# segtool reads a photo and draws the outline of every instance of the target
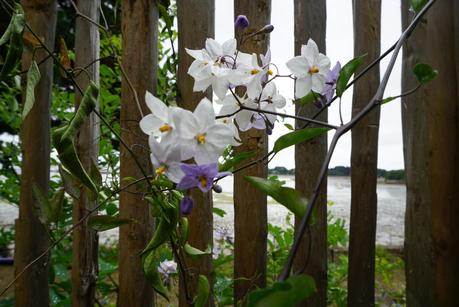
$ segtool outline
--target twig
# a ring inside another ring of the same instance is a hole
[[[402,34],[397,43],[394,49],[394,52],[389,62],[385,73],[375,95],[365,107],[345,125],[339,127],[336,131],[331,142],[330,147],[321,168],[312,196],[309,201],[306,208],[305,213],[301,221],[298,231],[299,235],[295,237],[285,265],[279,277],[279,280],[284,281],[289,277],[295,256],[310,219],[311,213],[317,199],[320,187],[327,173],[329,163],[335,149],[337,143],[341,136],[345,134],[349,131],[363,118],[371,111],[380,105],[386,87],[400,50],[402,46],[409,37],[417,25],[436,0],[430,0],[417,15],[408,27]]]

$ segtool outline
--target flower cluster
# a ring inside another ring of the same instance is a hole
[[[187,72],[194,80],[193,91],[204,92],[211,86],[216,98],[214,103],[220,107],[217,113],[212,102],[206,98],[202,99],[193,112],[179,107],[168,106],[148,92],[145,97],[146,103],[151,112],[140,121],[140,126],[143,132],[149,135],[149,146],[151,150],[151,160],[157,175],[164,175],[177,184],[178,189],[186,190],[197,187],[205,193],[213,188],[215,179],[228,174],[218,172],[218,159],[229,145],[239,146],[239,131],[246,131],[252,128],[264,129],[270,134],[280,112],[286,106],[286,100],[279,92],[274,82],[275,78],[286,76],[280,75],[275,65],[271,63],[271,54],[269,50],[263,55],[243,53],[237,49],[237,39],[231,39],[221,44],[209,37],[202,50],[185,50],[194,59]],[[329,59],[319,51],[314,41],[310,39],[301,49],[301,55],[293,58],[286,63],[292,74],[286,77],[295,78],[295,98],[301,98],[312,91],[326,101],[330,100],[335,88],[336,79],[341,68],[338,64],[331,72]],[[236,19],[235,26],[244,32],[250,23],[245,16],[240,16]],[[192,200],[187,198],[182,205],[184,213],[190,213],[192,206]],[[274,29],[269,24],[250,36],[260,33],[268,33]]]

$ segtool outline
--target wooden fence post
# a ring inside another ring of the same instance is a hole
[[[438,78],[422,87],[412,95],[404,97],[402,101],[402,110],[407,193],[407,203],[405,229],[405,251],[407,292],[407,306],[452,306],[457,304],[457,294],[459,290],[459,231],[457,224],[459,217],[459,163],[457,159],[459,147],[459,61],[457,57],[459,53],[459,22],[457,1],[447,0],[436,2],[404,49],[402,92],[418,85],[412,73],[414,65],[418,63],[427,63],[439,71]],[[408,11],[409,2],[404,0],[402,9],[403,25],[405,28],[413,16]]]
[[[93,306],[98,275],[98,236],[97,232],[88,227],[86,221],[73,231],[72,290],[72,306]],[[98,27],[82,18],[77,18],[75,33],[75,68],[82,68],[93,62],[86,70],[88,74],[81,72],[75,80],[84,92],[89,85],[90,79],[99,84],[99,62],[94,60],[99,59],[99,52],[100,44]],[[97,166],[99,147],[99,121],[95,114],[91,113],[79,131],[76,142],[77,151],[81,161],[87,171],[94,165]],[[91,201],[86,193],[86,189],[82,188],[80,192],[80,198],[74,202],[73,213],[73,223],[78,222],[90,210],[97,206],[97,201]],[[80,12],[98,23],[99,17],[100,0],[90,1],[79,0],[77,5]],[[77,108],[81,101],[82,96],[79,91],[75,91],[75,101]]]
[[[348,276],[348,306],[374,306],[375,276],[375,248],[377,213],[377,167],[380,108],[377,108],[352,129],[351,174],[351,208]],[[381,0],[353,0],[354,36],[354,56],[367,55],[363,61],[360,70],[380,55],[380,32]],[[366,106],[376,92],[380,82],[379,66],[377,65],[354,85],[353,104],[352,110],[353,116]]]
[[[212,100],[212,92],[210,88],[206,93],[193,92],[194,79],[187,72],[189,67],[193,60],[191,56],[186,53],[185,48],[192,49],[203,49],[205,46],[205,39],[214,36],[214,19],[215,7],[214,0],[178,0],[177,5],[178,27],[178,38],[179,44],[178,57],[179,61],[177,78],[178,88],[178,100],[177,102],[179,106],[193,111],[202,98],[207,97]],[[188,241],[191,245],[204,251],[208,246],[213,244],[213,211],[212,192],[204,193],[194,188],[190,195],[194,201],[194,207],[189,219],[189,226],[190,232]],[[187,272],[190,277],[188,284],[192,293],[196,293],[199,274],[206,275],[212,286],[212,255],[205,255],[194,261],[188,257],[186,258]],[[180,306],[189,306],[184,293],[183,284],[181,281],[180,300]],[[213,306],[213,296],[211,295],[208,306]]]
[[[44,251],[50,243],[49,235],[45,227],[39,220],[34,208],[39,206],[32,192],[32,185],[37,185],[44,193],[48,193],[49,183],[50,157],[50,107],[53,77],[53,62],[51,58],[40,65],[41,78],[35,89],[35,103],[32,109],[24,120],[21,127],[22,156],[21,177],[21,187],[19,213],[19,217],[15,222],[15,275],[19,274],[23,268]],[[15,306],[49,306],[49,257],[43,257],[32,269],[25,271],[15,284]],[[23,0],[21,3],[24,9],[26,22],[37,35],[43,38],[44,42],[49,49],[53,50],[55,38],[55,27],[57,15],[56,1],[52,0],[47,1]],[[22,56],[22,70],[28,70],[33,60],[38,63],[48,55],[44,49],[33,51],[25,47]],[[23,101],[25,101],[25,79],[23,85]]]
[[[312,276],[315,280],[318,292],[300,306],[326,306],[327,302],[326,294],[327,290],[327,181],[325,177],[316,203],[315,224],[310,226],[309,235],[304,236],[294,262],[293,271],[306,273]],[[309,38],[313,39],[317,44],[321,53],[326,54],[326,1],[294,0],[294,11],[295,55],[299,55],[301,51],[301,46],[306,44]],[[308,142],[301,143],[295,146],[295,188],[308,198],[312,195],[317,177],[328,149],[327,134]],[[311,118],[317,111],[317,107],[312,104],[302,107],[296,103],[295,108],[298,115]],[[328,117],[328,113],[325,109],[317,119],[326,122]],[[295,218],[295,227],[299,226],[301,219]],[[305,122],[297,121],[297,128],[301,127]]]
[[[266,195],[249,184],[244,178],[248,175],[262,177],[267,177],[267,166],[260,162],[234,175],[234,225],[235,233],[234,256],[234,274],[235,282],[234,293],[235,305],[238,300],[243,299],[248,292],[256,287],[264,287],[266,283],[267,232],[267,199]],[[250,23],[245,33],[252,33],[270,23],[271,13],[271,0],[256,0],[250,1],[234,0],[234,11],[235,17],[239,15],[246,15]],[[266,155],[268,147],[268,137],[264,130],[253,129],[240,134],[242,144],[235,149],[236,153],[255,150],[258,154],[249,160],[242,162],[239,166],[261,158]],[[241,46],[237,46],[241,52],[265,54],[269,45],[269,34],[252,37]],[[241,36],[241,31],[236,30],[236,37],[238,41]]]
[[[151,237],[153,229],[153,221],[150,214],[150,204],[144,200],[142,194],[148,186],[145,182],[120,193],[120,217],[125,218],[130,218],[136,221],[120,227],[119,251],[119,306],[153,306],[153,291],[150,285],[144,277],[140,253],[145,247]],[[158,11],[156,1],[148,1],[122,0],[122,49],[123,53],[122,64],[126,74],[137,93],[138,99],[145,115],[151,112],[147,109],[144,98],[146,91],[154,92],[156,85],[157,49],[158,29]],[[152,172],[151,162],[149,157],[147,137],[139,128],[139,122],[141,118],[133,93],[127,78],[123,76],[121,88],[121,136],[131,148],[148,174]],[[127,150],[122,145],[120,148],[121,182],[125,183],[123,179],[129,177],[138,179],[144,176]]]

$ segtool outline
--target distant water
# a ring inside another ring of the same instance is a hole
[[[382,245],[394,247],[399,247],[403,246],[404,234],[404,222],[406,189],[405,185],[379,183],[377,187],[378,199],[377,238],[377,243]],[[334,203],[328,207],[335,218],[344,218],[347,227],[349,226],[350,208],[350,177],[328,177],[328,201]],[[230,235],[234,234],[233,227],[234,214],[232,193],[233,191],[233,181],[232,177],[228,177],[221,180],[219,183],[223,188],[223,193],[219,194],[214,193],[214,205],[219,208],[223,209],[227,212],[224,217],[214,216],[214,220],[215,228],[227,230]],[[279,226],[286,226],[285,220],[288,212],[283,206],[279,205],[273,200],[269,198],[268,215],[269,222]],[[4,225],[13,226],[18,214],[18,209],[14,206],[0,202],[0,225]],[[101,240],[112,239],[116,239],[118,230],[114,229],[100,234]],[[294,176],[280,176],[280,179],[286,181],[286,186],[294,187]]]
[[[406,187],[402,184],[392,184],[378,183],[377,188],[378,202],[377,225],[377,244],[394,247],[399,247],[403,246],[404,234],[404,223]],[[351,185],[349,177],[328,177],[328,202],[333,204],[328,207],[334,217],[344,219],[347,227],[349,227],[351,192]],[[227,229],[231,234],[233,230],[232,224],[234,219],[234,213],[232,196],[233,188],[233,181],[232,177],[228,177],[221,180],[219,183],[223,188],[223,193],[219,194],[214,194],[214,205],[225,210],[228,213],[222,218],[215,215],[214,222],[216,227]],[[285,221],[288,211],[282,206],[277,204],[273,199],[268,198],[268,219],[270,223],[280,226],[285,226]],[[294,187],[294,176],[279,176],[279,179],[286,181],[286,186]]]

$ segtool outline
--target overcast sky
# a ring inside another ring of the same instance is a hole
[[[327,36],[326,41],[327,49],[326,54],[330,59],[333,65],[338,60],[343,64],[353,58],[352,0],[327,0]],[[401,127],[400,102],[396,100],[382,107],[379,141],[378,167],[386,169],[398,169],[403,168],[402,135]],[[271,35],[272,62],[279,66],[280,72],[289,73],[285,64],[294,54],[293,25],[293,0],[272,0],[272,11],[271,22],[275,28]],[[397,40],[401,31],[400,0],[382,0],[382,33],[381,51],[385,50]],[[216,40],[222,42],[234,36],[233,21],[233,0],[216,0]],[[341,138],[331,162],[331,167],[338,165],[350,165],[351,138],[349,134]],[[386,90],[385,97],[398,95],[400,91],[401,58],[400,56]],[[290,168],[294,168],[294,157],[293,148],[282,151],[270,164],[270,167],[283,166]],[[288,79],[279,80],[275,82],[281,92],[288,100],[289,107],[285,110],[292,114],[294,110],[291,101],[293,97],[293,81]],[[345,121],[350,120],[352,96],[352,90],[348,90],[343,97],[343,116]],[[270,148],[278,137],[288,131],[282,123],[277,123],[272,136],[270,138]],[[329,109],[329,121],[335,124],[339,123],[337,104]],[[381,63],[381,74],[384,72],[388,58]],[[333,134],[329,134],[330,141]]]

